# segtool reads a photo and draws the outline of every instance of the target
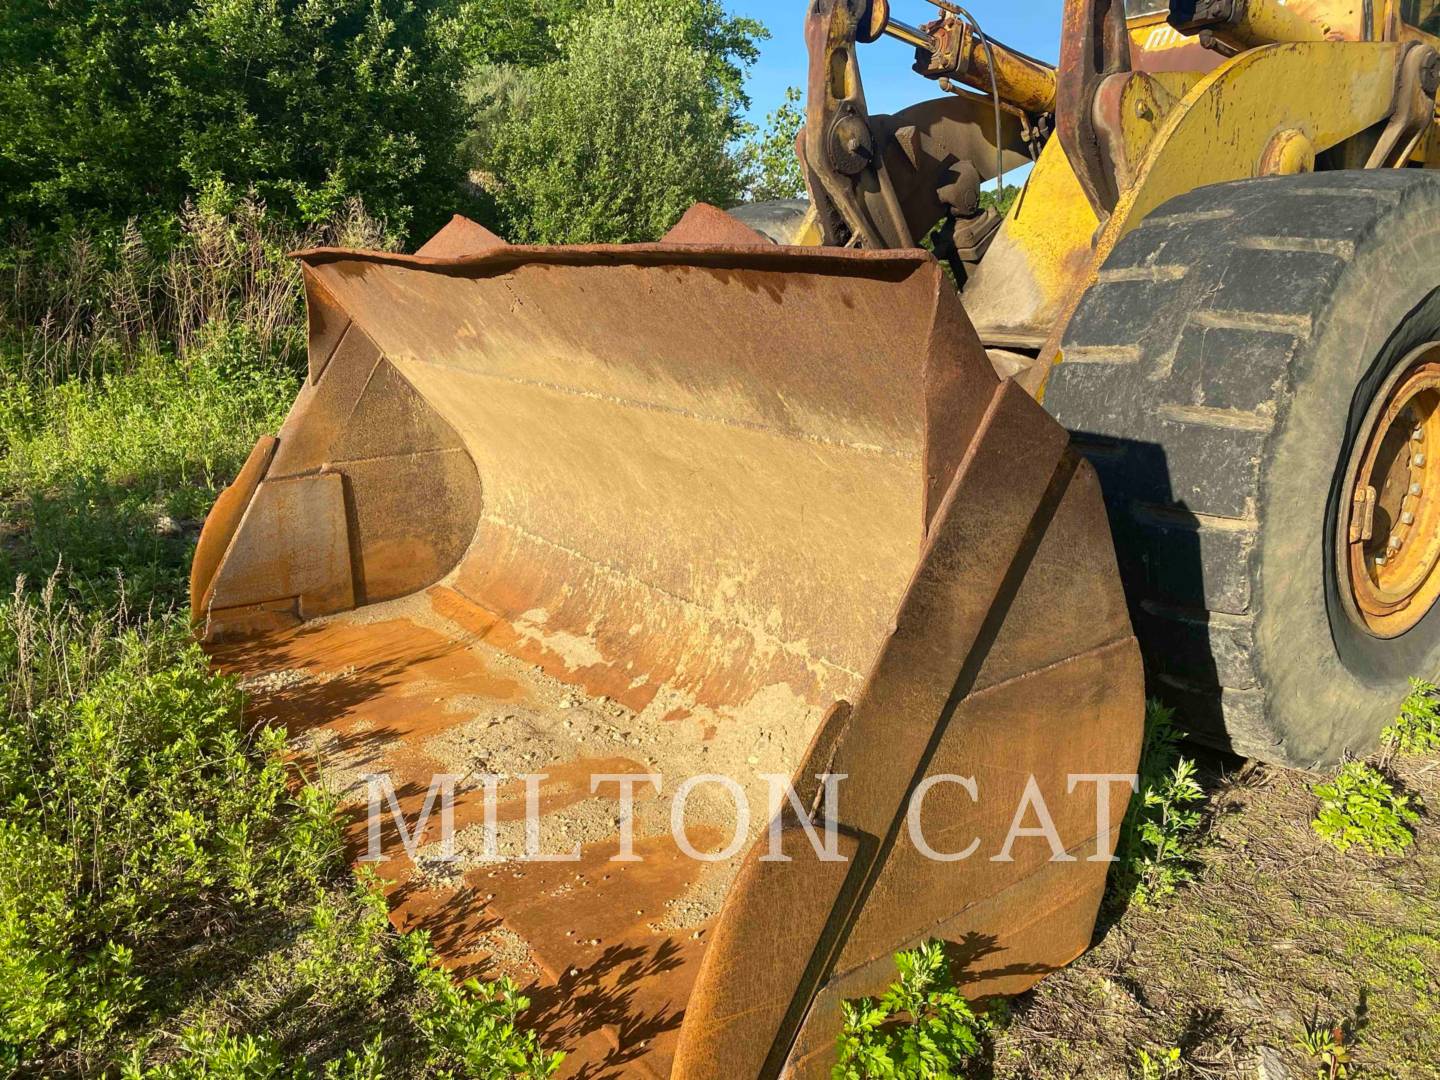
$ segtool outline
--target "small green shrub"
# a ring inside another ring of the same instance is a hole
[[[1420,820],[1415,801],[1399,793],[1379,770],[1363,762],[1350,762],[1343,766],[1332,780],[1315,785],[1314,793],[1320,801],[1319,811],[1312,825],[1317,833],[1343,852],[1357,845],[1375,854],[1398,854],[1404,852],[1414,840],[1413,826]]]
[[[346,1007],[377,1002],[395,983],[396,969],[390,958],[393,932],[389,919],[388,906],[372,870],[364,869],[347,903],[323,894],[310,912],[308,930],[302,935],[295,973],[301,983],[310,988],[313,1002],[323,1006]]]
[[[1383,734],[1386,744],[1403,754],[1426,754],[1440,749],[1440,688],[1431,682],[1412,678],[1410,682],[1411,691],[1403,703],[1399,717]]]
[[[427,1064],[433,1075],[445,1080],[464,1077],[473,1080],[540,1080],[553,1075],[564,1061],[564,1053],[544,1053],[535,1034],[517,1027],[517,1018],[530,1004],[509,979],[483,984],[472,978],[458,984],[438,963],[427,934],[414,931],[401,939],[402,953],[425,1001],[415,1022],[429,1049]]]
[[[1139,789],[1122,824],[1116,848],[1116,862],[1109,885],[1110,903],[1131,901],[1143,904],[1169,896],[1194,875],[1190,867],[1197,847],[1205,793],[1198,783],[1196,763],[1179,754],[1180,734],[1174,724],[1174,712],[1153,700],[1147,704],[1145,737],[1139,769]]]
[[[195,1024],[180,1032],[178,1056],[172,1061],[148,1068],[143,1067],[138,1054],[127,1061],[121,1071],[121,1080],[309,1080],[310,1074],[301,1068],[288,1063],[274,1041],[267,1038],[236,1034],[227,1028]]]
[[[428,1077],[474,1080],[548,1077],[561,1063],[516,1021],[528,1003],[509,982],[454,984],[424,935],[396,935],[379,882],[370,874],[347,887],[334,802],[316,787],[295,783],[282,730],[245,731],[235,682],[212,674],[182,619],[89,615],[61,597],[53,582],[36,594],[20,591],[0,605],[0,1012],[0,1074],[97,1075],[111,1066],[138,1080],[315,1080],[301,1056],[319,1040],[331,1044],[321,1080],[379,1080],[393,1063],[386,1040],[423,1057]],[[226,967],[222,983],[203,957],[213,949]]]
[[[1343,1080],[1351,1076],[1352,1050],[1357,1037],[1353,1024],[1346,1023],[1331,1025],[1321,1023],[1317,1018],[1305,1026],[1295,1046],[1315,1062],[1317,1080]]]
[[[1153,1055],[1146,1049],[1137,1050],[1137,1064],[1139,1068],[1139,1080],[1163,1080],[1180,1075],[1183,1067],[1181,1061],[1181,1048],[1171,1048]]]
[[[832,1071],[833,1080],[923,1080],[952,1076],[978,1053],[988,1026],[972,1009],[957,989],[941,942],[931,941],[914,950],[895,954],[899,980],[880,998],[843,1003],[843,1028],[838,1041],[838,1060]]]
[[[142,1052],[133,1053],[120,1067],[120,1080],[317,1080],[315,1073],[303,1065],[288,1060],[276,1042],[271,1038],[237,1034],[227,1027],[196,1023],[184,1029],[179,1035],[176,1056],[166,1063],[145,1067]],[[375,1036],[358,1051],[351,1050],[326,1065],[319,1080],[385,1080],[387,1064],[381,1036]]]

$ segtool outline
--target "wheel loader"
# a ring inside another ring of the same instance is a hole
[[[847,1002],[885,989],[896,950],[942,939],[961,987],[974,1000],[1024,991],[1089,946],[1141,745],[1146,691],[1175,706],[1192,737],[1243,757],[1306,768],[1371,750],[1411,676],[1434,673],[1440,653],[1440,215],[1437,0],[1066,0],[1058,66],[1010,50],[951,2],[910,26],[883,0],[811,0],[803,10],[810,60],[806,125],[797,145],[811,199],[794,207],[694,208],[659,243],[598,247],[520,247],[460,217],[413,255],[325,249],[300,253],[309,310],[309,375],[282,430],[261,440],[206,522],[191,577],[196,626],[220,666],[243,677],[258,717],[287,726],[297,751],[343,796],[356,855],[379,865],[398,926],[426,928],[458,973],[511,974],[529,988],[529,1022],[584,1076],[826,1077]],[[867,112],[859,56],[885,35],[908,42],[933,93],[894,116]],[[1010,176],[1020,192],[1002,214],[983,189]]]

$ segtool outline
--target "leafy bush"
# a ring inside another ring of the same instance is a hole
[[[417,1016],[417,1026],[429,1046],[427,1065],[440,1080],[463,1077],[479,1080],[508,1080],[513,1077],[537,1080],[553,1075],[564,1061],[564,1053],[543,1053],[534,1033],[519,1029],[516,1017],[530,1005],[508,978],[484,985],[472,978],[458,984],[437,962],[427,934],[419,932],[406,935],[400,942],[410,971],[426,1001]]]
[[[1427,681],[1411,678],[1411,692],[1402,705],[1399,717],[1384,733],[1384,741],[1402,754],[1424,754],[1440,749],[1440,687]]]
[[[596,0],[556,33],[560,59],[534,70],[534,84],[523,106],[489,114],[486,141],[475,146],[474,169],[498,207],[501,231],[511,240],[551,243],[620,242],[657,239],[697,200],[731,206],[743,189],[741,169],[728,144],[743,132],[741,79],[763,30],[751,20],[729,18],[715,0]]]
[[[261,731],[252,741],[240,727],[240,694],[229,680],[212,675],[184,625],[174,619],[127,629],[63,603],[50,586],[36,599],[19,592],[0,606],[0,684],[7,688],[0,723],[0,918],[0,1042],[27,1054],[97,1045],[143,1001],[146,991],[135,956],[175,932],[173,920],[197,918],[215,906],[273,905],[316,891],[340,841],[331,808],[313,788],[292,797],[282,756],[284,733]]]
[[[457,149],[466,123],[460,85],[468,41],[456,22],[469,6],[455,0],[241,0],[229,4],[188,0],[11,0],[0,17],[0,159],[8,163],[0,183],[0,218],[48,229],[66,220],[113,226],[176,206],[218,180],[237,190],[253,189],[292,220],[312,222],[330,217],[348,197],[357,196],[397,226],[414,226],[418,236],[449,216],[463,171]]]
[[[913,1080],[951,1076],[978,1052],[988,1024],[976,1015],[956,988],[942,943],[933,940],[912,951],[896,953],[895,960],[899,978],[881,998],[842,1003],[844,1025],[838,1041],[838,1061],[832,1071],[833,1080],[879,1080],[886,1077]]]
[[[112,1065],[133,1080],[314,1080],[304,1060],[318,1044],[326,1049],[323,1080],[377,1080],[417,1056],[426,1076],[491,1080],[550,1077],[561,1062],[516,1021],[528,1003],[509,982],[454,984],[424,935],[397,936],[377,881],[368,876],[347,888],[333,803],[317,788],[293,782],[282,731],[241,726],[241,696],[233,681],[213,675],[179,619],[101,618],[61,601],[53,584],[35,595],[19,592],[0,606],[0,806],[0,1074],[94,1075]],[[218,949],[221,972],[202,958]]]
[[[555,32],[576,16],[585,6],[586,0],[479,0],[468,4],[459,22],[465,35],[468,54],[476,64],[512,64],[521,67],[534,67],[555,61],[559,55],[555,42]]]
[[[1152,1055],[1148,1050],[1143,1049],[1137,1050],[1137,1062],[1140,1080],[1165,1080],[1165,1078],[1179,1076],[1182,1070],[1181,1057],[1182,1051],[1178,1048],[1171,1048],[1163,1052],[1159,1051]]]
[[[1412,799],[1399,793],[1379,770],[1363,762],[1350,762],[1343,766],[1332,780],[1315,786],[1314,793],[1320,801],[1319,811],[1312,825],[1317,833],[1343,852],[1357,845],[1375,854],[1400,854],[1415,840],[1412,828],[1420,819]]]
[[[1198,782],[1195,763],[1179,755],[1180,734],[1174,724],[1174,712],[1154,700],[1147,703],[1145,736],[1139,768],[1140,789],[1122,823],[1115,853],[1117,861],[1109,885],[1109,901],[1147,903],[1173,894],[1177,887],[1192,877],[1190,866],[1195,851],[1205,795]]]
[[[181,1032],[178,1040],[180,1056],[165,1064],[145,1069],[138,1055],[127,1061],[121,1073],[121,1080],[308,1080],[309,1072],[287,1064],[281,1051],[271,1039],[249,1035],[238,1035],[225,1028],[217,1029],[196,1023]]]

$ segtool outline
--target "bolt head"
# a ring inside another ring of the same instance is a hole
[[[1426,457],[1423,453],[1415,455],[1412,462],[1415,467],[1423,467],[1426,462]]]
[[[1387,564],[1387,559],[1385,555],[1375,556],[1375,562],[1376,566],[1383,567]]]
[[[1415,515],[1411,512],[1406,512],[1402,514],[1401,519],[1402,523],[1406,525],[1413,525],[1415,521]]]
[[[1409,489],[1409,494],[1412,496],[1421,496],[1423,489],[1421,484],[1417,482],[1418,483],[1412,483]]]

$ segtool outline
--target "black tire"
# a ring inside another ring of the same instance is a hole
[[[1156,696],[1176,706],[1194,736],[1216,747],[1279,764],[1308,768],[1370,751],[1406,693],[1408,677],[1440,673],[1440,606],[1398,639],[1370,636],[1342,606],[1336,572],[1336,535],[1346,464],[1376,390],[1400,361],[1425,342],[1440,341],[1440,178],[1416,169],[1389,172],[1339,172],[1248,180],[1200,189],[1164,204],[1118,245],[1073,318],[1043,399],[1102,475],[1130,603]]]

